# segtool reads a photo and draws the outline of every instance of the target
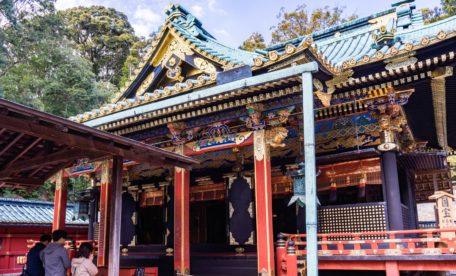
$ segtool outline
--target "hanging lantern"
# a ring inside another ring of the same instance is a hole
[[[305,207],[305,179],[304,181],[305,173],[305,167],[303,161],[301,164],[300,162],[298,169],[294,171],[288,172],[287,175],[292,177],[293,179],[293,195],[288,204],[288,206],[290,206],[294,203],[295,203],[301,207]]]
[[[301,162],[296,170],[290,171],[286,174],[294,179],[293,180],[293,195],[288,204],[288,206],[290,206],[294,203],[295,203],[301,207],[305,207],[305,166],[304,162]],[[320,205],[320,203],[317,196],[317,204]],[[319,170],[316,174],[317,177],[320,173],[320,171]]]
[[[397,145],[395,142],[394,132],[390,130],[384,130],[383,132],[382,130],[380,137],[381,143],[378,147],[378,150],[383,151],[391,151],[397,149]]]

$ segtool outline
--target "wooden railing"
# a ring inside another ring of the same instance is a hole
[[[455,239],[456,228],[452,229],[426,229],[378,232],[343,233],[323,234],[318,234],[318,256],[389,256],[412,255],[430,255],[455,254],[456,244],[456,237]],[[298,271],[298,257],[306,255],[306,234],[286,234],[280,233],[278,237],[276,250],[278,275],[297,275]]]

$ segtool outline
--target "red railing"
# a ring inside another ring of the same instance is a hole
[[[428,229],[374,232],[345,233],[323,234],[318,234],[318,256],[388,256],[411,255],[430,255],[455,254],[456,242],[456,228],[451,229]],[[278,275],[297,275],[297,264],[298,256],[304,256],[307,254],[306,249],[306,234],[279,234],[276,251]]]

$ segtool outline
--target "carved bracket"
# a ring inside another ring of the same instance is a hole
[[[402,132],[407,124],[407,122],[402,112],[401,106],[405,105],[407,103],[410,96],[413,92],[413,90],[409,90],[396,92],[393,88],[389,88],[387,93],[384,95],[375,99],[366,102],[374,117],[376,117],[381,130],[381,143],[378,147],[379,150],[384,151],[397,150],[397,134]]]
[[[264,115],[263,109],[263,105],[256,103],[247,105],[249,117],[244,119],[248,128],[255,130],[259,130],[264,129],[268,126],[272,128],[266,130],[265,135],[265,139],[266,143],[272,147],[285,147],[284,141],[288,134],[288,129],[282,126],[287,123],[288,119],[295,107],[291,106],[285,108],[269,111]]]
[[[313,84],[315,89],[315,94],[319,100],[320,100],[324,107],[330,107],[332,95],[335,91],[337,86],[341,85],[342,83],[346,82],[353,76],[354,72],[353,70],[346,70],[336,75],[330,80],[326,81],[324,86],[320,80],[316,79],[313,80]]]
[[[177,145],[181,145],[195,138],[196,134],[196,132],[200,129],[196,128],[192,129],[187,129],[187,126],[185,122],[174,122],[172,123],[168,123],[167,125],[170,132],[171,137],[173,144]]]
[[[291,113],[295,108],[294,106],[291,106],[284,108],[269,111],[265,114],[263,111],[264,109],[263,105],[258,103],[253,103],[255,104],[250,104],[246,106],[248,113],[249,117],[241,119],[245,121],[247,127],[256,130],[264,129],[267,126],[277,127],[286,124]]]

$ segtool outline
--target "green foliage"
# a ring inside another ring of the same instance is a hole
[[[74,115],[84,110],[89,110],[99,106],[108,100],[115,91],[108,91],[98,84],[91,70],[92,64],[81,56],[74,48],[74,44],[63,36],[64,27],[63,22],[57,14],[52,13],[42,16],[36,16],[29,20],[22,20],[20,29],[8,28],[5,33],[8,51],[7,64],[0,78],[4,98],[43,110],[64,117]]]
[[[68,38],[68,29],[61,14],[55,11],[52,0],[2,0],[0,4],[0,64],[0,97],[40,109],[63,117],[67,117],[100,106],[110,98],[118,89],[108,81],[97,81],[96,75],[92,72],[93,64],[79,52],[78,45]],[[53,200],[55,187],[51,182],[47,182],[35,190],[26,191],[8,188],[0,189],[0,196],[17,197],[29,199]],[[88,188],[88,181],[83,178],[70,179],[69,187],[71,191]],[[115,56],[111,59],[116,60]]]
[[[316,9],[311,12],[308,11],[305,4],[301,4],[294,11],[288,12],[283,8],[282,8],[277,16],[279,23],[275,26],[271,27],[272,33],[272,44],[279,43],[305,35],[336,25],[352,20],[356,19],[357,15],[352,15],[348,17],[344,17],[343,14],[345,8],[337,6],[333,8],[326,6],[325,7]]]
[[[443,19],[447,18],[456,14],[456,0],[441,0],[441,5],[438,7],[430,8],[432,9],[426,8],[421,10],[426,24],[432,23]]]
[[[82,176],[78,176],[78,177],[71,178],[69,181],[68,189],[71,191],[80,191],[89,188],[90,184],[90,180],[86,177]]]
[[[54,10],[54,4],[55,0],[0,0],[0,22],[4,25],[11,25],[16,26],[18,21],[38,15],[43,15],[49,12]]]
[[[8,22],[14,25],[17,23],[15,12],[14,0],[2,0],[0,3],[0,21]]]
[[[129,53],[129,50],[136,38],[132,27],[128,21],[126,15],[114,9],[100,6],[94,6],[90,7],[81,7],[73,8],[60,12],[64,19],[67,32],[70,39],[75,42],[77,48],[83,56],[92,62],[92,71],[96,74],[97,80],[108,81],[118,86],[120,79],[124,63]]]
[[[264,38],[261,33],[255,32],[247,38],[239,48],[243,50],[249,51],[253,51],[256,49],[261,49],[266,48],[266,46]]]
[[[151,44],[154,39],[155,35],[153,33],[150,37],[146,38],[143,37],[137,38],[129,50],[129,53],[122,67],[122,75],[120,80],[119,87],[123,87],[126,82],[130,80],[131,76],[134,75],[134,71],[140,63],[148,48]]]
[[[443,8],[444,12],[450,16],[455,15],[456,13],[456,1],[454,0],[441,0],[442,10]]]
[[[8,188],[4,188],[0,189],[0,197],[20,198],[37,200],[52,201],[54,200],[55,192],[55,186],[51,181],[46,181],[43,185],[33,190],[28,190]]]
[[[49,201],[53,201],[55,196],[55,184],[47,180],[43,185],[37,188],[32,190],[28,190],[8,188],[4,188],[0,189],[0,197],[20,198],[27,199]],[[87,189],[90,185],[90,181],[86,177],[82,176],[77,176],[79,177],[70,178],[68,182],[68,192],[70,193],[80,191]],[[73,201],[73,197],[68,197],[68,201],[71,202]]]

